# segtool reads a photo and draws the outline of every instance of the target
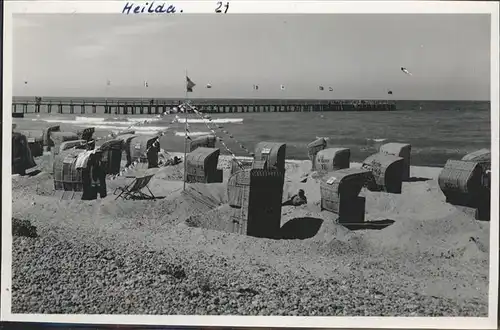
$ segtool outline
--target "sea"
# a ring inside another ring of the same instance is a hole
[[[351,161],[360,162],[370,155],[377,152],[381,144],[392,142],[408,143],[412,145],[412,165],[442,167],[448,159],[459,159],[466,154],[482,148],[491,148],[491,125],[490,102],[484,101],[395,101],[397,110],[385,112],[322,112],[260,113],[227,113],[211,115],[212,121],[204,120],[194,114],[188,114],[189,135],[193,137],[211,133],[212,128],[223,139],[228,149],[218,143],[222,154],[233,153],[238,156],[250,156],[242,146],[251,151],[258,142],[265,141],[286,143],[287,159],[307,159],[307,144],[322,136],[328,140],[328,147],[343,147],[351,149]],[[86,114],[77,114],[80,109],[75,106],[75,114],[46,114],[44,110],[39,114],[29,113],[23,119],[14,118],[13,122],[17,124],[19,129],[42,129],[49,125],[61,125],[62,130],[74,130],[86,127],[96,127],[96,136],[104,137],[110,133],[129,128],[136,130],[136,134],[154,134],[164,129],[166,133],[159,142],[166,151],[180,152],[184,150],[185,131],[183,122],[172,123],[176,115],[124,115],[106,114],[99,107],[96,114]],[[178,114],[183,118],[184,114]]]

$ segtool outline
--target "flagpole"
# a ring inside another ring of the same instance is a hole
[[[184,85],[185,83],[185,102],[184,106],[185,124],[185,131],[184,152],[184,174],[183,191],[185,191],[187,175],[187,162],[186,160],[187,152],[187,108],[188,95],[187,76],[188,78],[187,72],[187,68],[185,71]]]
[[[110,81],[107,77],[106,81],[105,92],[105,113],[107,112],[108,108],[107,109],[108,101],[108,97],[109,91]]]

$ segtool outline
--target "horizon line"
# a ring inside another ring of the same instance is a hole
[[[38,96],[35,95],[31,96],[12,96],[12,99],[28,99],[37,97],[46,98],[60,98],[77,100],[80,99],[106,99],[110,100],[117,99],[126,99],[135,100],[139,99],[146,100],[173,100],[171,101],[182,100],[289,100],[312,101],[390,101],[395,102],[399,101],[418,102],[491,102],[491,99],[402,99],[380,98],[301,98],[293,97],[283,98],[261,97],[181,97],[177,97],[137,96],[60,96]]]

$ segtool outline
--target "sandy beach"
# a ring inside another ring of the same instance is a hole
[[[411,175],[421,179],[403,183],[402,195],[362,190],[360,195],[366,197],[366,222],[393,220],[392,224],[381,230],[350,230],[336,222],[336,214],[320,210],[319,182],[310,176],[304,184],[300,180],[311,168],[311,161],[287,161],[283,200],[304,188],[308,201],[307,205],[282,207],[281,240],[261,239],[220,231],[228,217],[226,184],[230,169],[229,156],[220,156],[219,167],[224,169],[224,184],[188,184],[188,194],[182,194],[183,164],[160,168],[148,187],[160,199],[153,201],[115,199],[112,190],[132,180],[123,177],[107,182],[108,197],[91,201],[57,200],[53,195],[53,176],[44,170],[50,167],[48,155],[35,159],[43,172],[31,177],[13,176],[13,217],[31,222],[37,229],[38,237],[13,237],[12,313],[182,314],[404,316],[487,316],[489,259],[489,223],[476,221],[473,217],[446,203],[437,183],[440,168],[411,167]]]

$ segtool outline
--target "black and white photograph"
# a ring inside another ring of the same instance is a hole
[[[106,316],[105,323],[141,322],[184,325],[231,325],[227,316],[246,316],[239,325],[370,326],[485,328],[497,327],[498,265],[498,108],[498,3],[466,4],[426,2],[415,8],[400,2],[341,5],[326,1],[307,13],[307,4],[275,4],[280,7],[261,14],[263,2],[205,2],[195,11],[196,3],[114,1],[103,4],[72,2],[59,11],[56,2],[32,1],[22,5],[5,3],[3,137],[2,319],[88,323]],[[392,3],[402,12],[390,10]]]

